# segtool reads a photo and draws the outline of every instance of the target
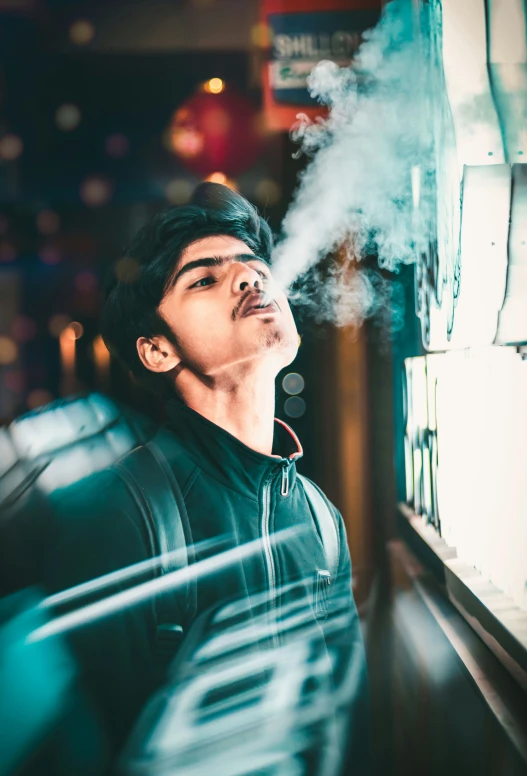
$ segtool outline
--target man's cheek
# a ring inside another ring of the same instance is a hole
[[[288,299],[284,294],[282,300],[277,300],[284,315],[284,316],[294,322],[293,315],[289,303]]]
[[[289,308],[287,296],[281,291],[273,295],[275,300],[278,304],[283,313]]]

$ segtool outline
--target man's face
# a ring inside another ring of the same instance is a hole
[[[247,365],[266,358],[276,373],[295,358],[298,347],[298,337],[293,317],[285,294],[274,286],[269,267],[261,260],[239,239],[223,235],[203,238],[189,245],[183,253],[176,271],[174,284],[162,301],[158,310],[174,332],[178,342],[177,353],[183,364],[199,374],[210,376],[218,376],[237,365]]]

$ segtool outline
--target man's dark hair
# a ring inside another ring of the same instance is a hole
[[[157,309],[171,286],[178,263],[185,248],[195,241],[210,236],[225,235],[240,239],[261,259],[269,263],[272,249],[272,235],[268,224],[245,198],[220,184],[205,183],[198,186],[189,204],[165,209],[140,229],[122,258],[115,263],[105,289],[101,319],[101,332],[106,346],[135,376],[152,388],[162,388],[165,381],[144,367],[137,353],[136,343],[138,338],[162,335],[176,345],[175,335]]]

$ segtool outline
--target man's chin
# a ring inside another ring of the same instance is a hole
[[[284,362],[282,368],[288,366],[295,360],[298,353],[299,346],[297,341],[290,343],[289,347],[284,349],[283,354],[284,352]]]
[[[244,337],[235,344],[231,342],[231,348],[226,349],[230,352],[230,358],[225,350],[218,348],[219,362],[202,371],[203,375],[209,377],[217,376],[223,372],[228,373],[238,366],[244,368],[259,362],[268,363],[270,368],[278,371],[291,363],[296,357],[298,350],[298,336],[296,331],[292,332],[275,323],[275,325],[263,327],[256,336]],[[221,357],[225,355],[225,361]]]
[[[286,366],[292,362],[296,356],[298,351],[298,336],[295,332],[294,338],[291,333],[285,330],[281,327],[269,327],[263,334],[262,339],[263,351],[270,354],[274,352],[283,360],[283,366]]]

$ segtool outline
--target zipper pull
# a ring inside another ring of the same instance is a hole
[[[330,572],[326,570],[317,570],[316,575],[315,602],[315,611],[317,618],[327,619],[329,612],[329,589],[331,582]]]
[[[288,495],[289,489],[289,462],[284,462],[282,465],[281,496],[285,497]]]

